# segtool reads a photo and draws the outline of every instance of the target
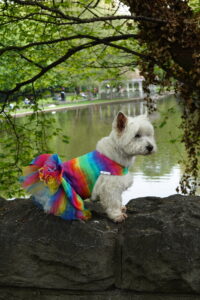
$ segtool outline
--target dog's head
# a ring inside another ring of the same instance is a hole
[[[123,112],[119,112],[115,118],[113,122],[111,136],[121,151],[123,151],[127,156],[144,155],[148,155],[154,153],[156,150],[156,146],[154,138],[154,131],[153,127],[148,118],[147,115],[141,115],[134,117],[130,117],[126,116]]]

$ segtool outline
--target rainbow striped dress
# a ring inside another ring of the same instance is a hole
[[[36,202],[43,207],[46,212],[59,216],[65,220],[82,219],[86,220],[92,217],[90,211],[85,208],[83,200],[90,197],[96,181],[101,174],[118,175],[124,175],[128,173],[128,169],[124,167],[97,151],[93,151],[77,158],[75,158],[63,163],[57,154],[44,154],[40,155],[33,160],[30,165],[24,168],[23,176],[20,179],[23,188],[25,188],[29,194],[33,195]]]

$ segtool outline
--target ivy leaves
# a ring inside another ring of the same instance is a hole
[[[0,140],[0,166],[1,164],[0,173],[1,182],[0,189],[0,194],[9,197],[22,195],[23,192],[19,189],[19,178],[23,167],[31,162],[34,157],[42,153],[52,153],[52,149],[49,149],[49,141],[61,134],[62,129],[55,127],[55,120],[52,114],[45,114],[41,112],[38,112],[38,108],[33,106],[33,114],[24,118],[16,118],[10,115],[10,113],[6,113],[4,118],[0,124],[1,137]],[[68,136],[63,136],[64,141],[68,143],[69,139]]]
[[[198,37],[200,36],[200,28],[197,19],[199,8],[199,1],[192,0],[190,1],[181,1],[167,0],[161,1],[157,0],[151,1],[147,0],[135,1],[130,1],[130,8],[132,13],[149,17],[159,18],[166,22],[162,26],[150,25],[141,19],[138,25],[139,29],[140,43],[144,50],[145,55],[149,58],[138,61],[141,70],[141,74],[146,78],[145,85],[154,84],[157,80],[156,66],[159,66],[164,71],[160,80],[161,85],[171,87],[176,79],[175,89],[181,98],[182,114],[182,122],[181,127],[183,130],[182,142],[184,143],[187,154],[187,160],[182,161],[185,166],[184,174],[180,183],[180,191],[183,193],[189,193],[194,194],[199,186],[200,168],[200,156],[199,158],[200,146],[199,132],[200,124],[200,101],[199,72],[200,62],[199,57],[200,41]],[[151,98],[147,97],[150,109],[154,109]],[[166,124],[168,117],[166,116],[160,126],[162,127]],[[173,117],[171,113],[169,117]],[[146,89],[147,94],[149,89]]]

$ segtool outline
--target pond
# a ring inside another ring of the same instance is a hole
[[[155,196],[162,197],[177,193],[175,192],[179,182],[183,167],[179,162],[184,156],[184,148],[182,144],[175,140],[180,137],[181,132],[178,127],[180,123],[180,109],[175,96],[168,96],[157,101],[158,112],[153,115],[153,122],[155,129],[156,140],[158,148],[157,153],[150,156],[138,156],[134,164],[130,169],[133,174],[134,180],[133,184],[123,195],[123,202],[126,203],[131,199],[146,196]],[[126,115],[135,116],[146,112],[146,108],[145,103],[141,101],[132,101],[127,103],[91,106],[83,109],[77,108],[73,110],[67,110],[55,113],[56,123],[64,130],[64,134],[70,136],[70,143],[66,144],[57,138],[54,139],[50,145],[53,151],[63,156],[64,161],[91,151],[95,149],[97,141],[103,137],[108,135],[111,129],[112,121],[119,110],[123,111]],[[168,120],[165,125],[166,114],[170,111]]]

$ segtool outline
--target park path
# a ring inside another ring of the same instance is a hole
[[[43,112],[51,112],[65,110],[69,110],[80,109],[92,106],[106,105],[111,104],[122,103],[126,103],[134,101],[143,101],[143,99],[141,98],[134,98],[130,99],[125,99],[111,100],[105,101],[107,100],[102,101],[100,100],[97,102],[78,104],[80,103],[72,104],[68,104],[70,105],[65,104],[65,106],[56,106],[49,105],[49,107],[44,109],[40,111],[38,111],[38,113]],[[11,114],[15,117],[22,117],[24,116],[33,114],[33,111],[26,111],[24,112]]]

